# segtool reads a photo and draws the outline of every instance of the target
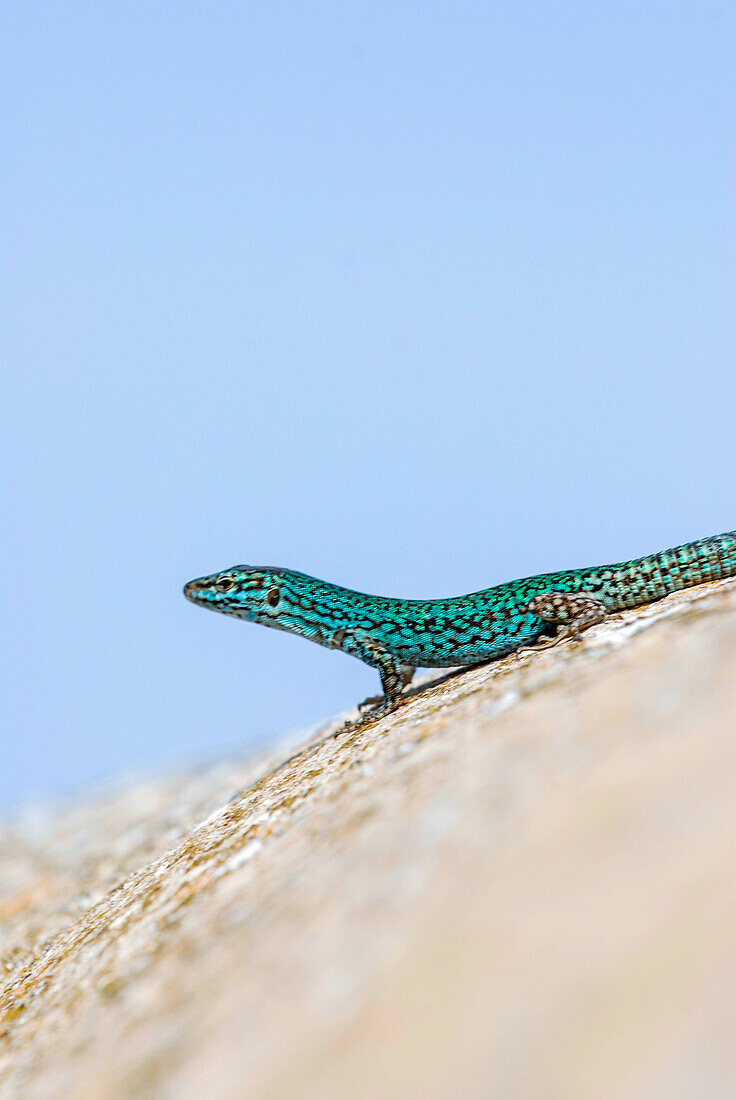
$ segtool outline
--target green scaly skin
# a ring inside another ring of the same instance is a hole
[[[503,657],[555,635],[574,637],[611,613],[647,604],[692,586],[736,576],[736,532],[729,532],[624,563],[543,574],[510,582],[464,596],[435,600],[408,600],[367,595],[287,569],[242,565],[189,582],[183,590],[188,599],[204,607],[305,637],[326,647],[342,650],[378,669],[385,696],[380,709],[394,708],[415,667],[447,667],[468,665]]]

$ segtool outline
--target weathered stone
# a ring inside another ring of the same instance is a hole
[[[521,1097],[527,1098],[732,1097],[736,1080],[736,874],[736,585],[697,589],[594,629],[582,642],[467,672],[421,690],[395,714],[304,748],[277,767],[277,756],[119,788],[95,800],[21,814],[0,830],[0,1095],[7,1098],[142,1098]]]

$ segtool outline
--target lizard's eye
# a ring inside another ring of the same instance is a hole
[[[214,586],[217,591],[223,593],[228,591],[234,587],[236,582],[232,578],[226,577],[221,577],[215,582]]]
[[[280,598],[280,590],[278,586],[272,586],[268,591],[266,595],[266,601],[273,609],[278,605]]]

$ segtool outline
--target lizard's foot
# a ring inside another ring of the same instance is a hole
[[[560,639],[558,634],[552,637],[544,637],[540,639],[535,643],[520,646],[509,655],[510,659],[516,662],[522,660],[525,656],[536,653],[551,648],[557,644]]]
[[[401,685],[398,693],[390,697],[394,700],[392,708],[397,705],[401,697],[401,690],[410,684],[416,670],[414,666],[401,665]],[[369,708],[374,709],[388,702],[388,698],[385,694],[381,696],[375,696],[367,698],[357,706],[361,712]]]
[[[386,702],[385,696],[375,696],[367,698],[358,704],[358,709],[361,713],[370,711],[382,705]]]
[[[364,718],[374,718],[382,716],[396,709],[399,705],[401,701],[401,695],[390,698],[385,696],[375,697],[370,697],[363,701],[358,707],[361,717],[361,721]]]

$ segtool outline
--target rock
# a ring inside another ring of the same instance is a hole
[[[22,813],[0,830],[0,1097],[158,1098],[505,1097],[541,1098],[732,1097],[736,1080],[736,937],[736,584],[706,586],[596,627],[583,640],[438,680],[418,691],[395,714],[336,732],[339,722],[285,760],[277,755],[110,790],[96,800]]]

